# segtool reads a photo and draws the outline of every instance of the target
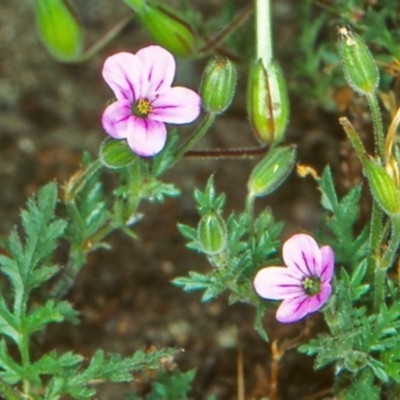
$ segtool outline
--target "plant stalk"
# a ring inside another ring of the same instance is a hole
[[[177,162],[180,159],[184,157],[185,153],[187,153],[204,135],[210,128],[213,124],[216,118],[216,113],[208,113],[197,128],[192,136],[177,152],[174,157],[173,163]]]
[[[370,108],[374,131],[375,145],[375,151],[380,158],[382,165],[386,165],[387,159],[385,148],[385,136],[382,122],[382,118],[377,97],[375,94],[367,94],[366,97]]]
[[[273,56],[272,35],[271,17],[271,13],[270,0],[256,0],[256,10],[255,8],[256,16],[256,59],[262,59],[265,68],[267,68],[272,60]]]

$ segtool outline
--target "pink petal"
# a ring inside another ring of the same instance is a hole
[[[129,132],[129,123],[131,116],[131,107],[129,101],[125,100],[120,100],[113,103],[107,107],[103,113],[102,118],[102,124],[104,129],[108,134],[114,138],[119,139],[126,138]]]
[[[159,46],[149,46],[138,51],[136,55],[141,61],[144,66],[146,73],[146,79],[149,84],[143,93],[144,98],[152,98],[152,93],[159,92],[169,89],[171,86],[174,78],[176,67],[174,58],[171,53]]]
[[[118,100],[125,99],[132,103],[142,96],[142,90],[145,83],[146,76],[143,64],[137,56],[126,52],[120,52],[107,58],[104,64],[102,73],[104,79],[113,91],[115,96]]]
[[[295,234],[284,243],[282,252],[283,254],[283,260],[292,273],[301,278],[315,276],[320,276],[321,270],[321,253],[317,243],[312,237],[306,234]]]
[[[276,317],[279,322],[286,323],[290,323],[295,322],[301,319],[310,313],[314,312],[323,306],[329,297],[331,293],[331,288],[330,284],[321,286],[321,291],[318,295],[314,296],[308,296],[305,294],[299,296],[295,296],[287,298],[282,302],[277,311]]]
[[[261,297],[268,299],[283,299],[289,296],[299,296],[305,293],[301,281],[292,275],[288,269],[283,267],[267,267],[260,270],[255,277],[253,283],[255,290]]]
[[[133,116],[131,118],[133,124],[132,128],[127,137],[128,144],[133,151],[139,155],[146,157],[153,156],[162,150],[166,142],[167,132],[165,125],[163,123]]]
[[[334,254],[332,248],[329,246],[324,246],[320,248],[321,256],[321,281],[324,282],[329,282],[332,280],[334,269]]]
[[[192,122],[199,116],[201,109],[201,99],[199,95],[192,90],[182,87],[174,87],[156,97],[151,103],[153,108],[152,112],[149,116],[150,119],[173,124],[183,124]]]

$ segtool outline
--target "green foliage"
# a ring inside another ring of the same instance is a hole
[[[368,314],[365,306],[357,307],[353,304],[358,297],[357,288],[353,289],[350,282],[346,283],[346,278],[337,282],[337,294],[331,301],[324,313],[332,332],[331,334],[321,334],[307,344],[300,346],[299,350],[309,355],[316,355],[315,368],[321,368],[329,364],[335,363],[338,375],[346,371],[356,376],[366,369],[371,371],[379,381],[385,382],[394,377],[398,378],[398,373],[394,371],[400,367],[398,349],[400,345],[399,331],[400,327],[400,302],[395,302],[389,306],[382,305],[379,313]]]
[[[34,399],[56,400],[68,395],[75,399],[90,399],[96,394],[96,388],[92,383],[101,381],[124,382],[133,380],[132,373],[143,369],[157,369],[162,359],[177,353],[172,349],[166,349],[149,353],[139,350],[129,357],[124,358],[116,354],[107,355],[101,350],[96,351],[91,359],[85,360],[82,356],[69,352],[59,355],[53,351],[32,361],[30,356],[31,338],[34,333],[43,331],[47,325],[66,321],[77,322],[77,314],[68,302],[52,299],[42,302],[32,301],[31,296],[34,289],[42,288],[54,275],[58,270],[57,266],[50,262],[58,242],[67,231],[67,237],[78,234],[75,227],[67,226],[66,221],[56,217],[57,187],[53,182],[40,189],[36,198],[29,199],[26,210],[21,212],[23,233],[22,238],[17,229],[13,228],[6,245],[7,254],[0,255],[0,271],[8,280],[12,290],[9,299],[0,294],[0,392],[9,399],[20,397],[8,385],[22,384],[24,396]],[[82,218],[84,230],[78,238],[83,240],[98,230],[104,223],[106,217],[97,215],[105,212],[101,189],[93,174],[90,180],[80,193],[76,208]],[[10,347],[10,342],[14,343],[19,351],[18,356]],[[91,209],[88,204],[94,205]],[[47,383],[43,386],[45,379]]]
[[[211,255],[204,252],[202,246],[198,241],[196,229],[179,223],[178,228],[188,241],[187,247],[200,253],[205,254],[213,269],[205,274],[194,271],[190,271],[188,276],[175,278],[173,283],[187,291],[204,290],[202,301],[208,301],[216,297],[226,290],[230,291],[230,302],[242,301],[257,303],[256,297],[253,293],[251,281],[254,273],[259,266],[272,261],[272,256],[276,254],[278,246],[280,242],[278,238],[283,225],[275,222],[270,212],[266,210],[255,220],[252,232],[248,231],[249,225],[248,217],[245,213],[237,215],[232,213],[226,221],[227,235],[226,249],[219,254]],[[208,181],[204,191],[196,190],[194,196],[196,201],[199,214],[203,215],[213,210],[222,218],[225,194],[217,195],[214,187],[213,176]]]
[[[326,219],[326,225],[332,234],[333,240],[329,236],[324,239],[334,248],[336,262],[347,265],[352,268],[356,266],[364,260],[368,253],[368,229],[366,228],[358,235],[356,235],[354,226],[358,219],[359,209],[359,202],[361,195],[361,186],[358,185],[352,188],[346,196],[339,200],[336,193],[331,172],[329,167],[326,167],[321,178],[318,182],[322,193],[321,203],[324,208],[329,213]]]
[[[97,350],[88,363],[87,367],[82,367],[83,358],[70,353],[64,354],[62,362],[54,355],[46,355],[42,365],[48,368],[45,374],[54,375],[48,384],[44,399],[47,400],[58,398],[67,394],[78,400],[92,398],[96,393],[96,388],[91,386],[95,382],[109,381],[112,382],[128,382],[133,380],[132,372],[139,371],[145,369],[156,369],[160,367],[160,360],[165,357],[173,355],[177,351],[169,349],[147,353],[141,350],[137,351],[130,357],[123,358],[118,354],[105,355],[102,350]]]
[[[348,389],[344,391],[344,400],[356,400],[363,399],[374,400],[378,400],[382,397],[380,396],[381,391],[378,386],[374,385],[374,381],[373,374],[367,373],[361,373],[349,387]]]
[[[109,222],[110,216],[108,210],[108,205],[105,196],[99,170],[92,174],[85,180],[83,185],[75,192],[69,196],[67,191],[67,197],[65,202],[68,213],[73,223],[69,224],[67,237],[73,247],[79,248],[85,246],[97,232]],[[106,245],[99,241],[95,246],[91,246],[89,250],[95,250],[96,248]],[[86,168],[90,167],[90,160],[84,160]]]
[[[66,229],[66,222],[55,217],[55,208],[57,200],[57,186],[52,183],[39,190],[36,201],[32,198],[28,201],[27,210],[21,211],[21,216],[24,233],[22,240],[15,227],[9,237],[6,249],[10,255],[0,255],[0,270],[8,279],[12,289],[12,300],[9,301],[0,293],[0,334],[9,338],[19,347],[20,351],[25,351],[26,337],[37,331],[41,330],[44,325],[51,322],[62,322],[65,318],[72,319],[76,316],[67,302],[61,302],[47,301],[43,306],[29,307],[29,299],[32,291],[47,282],[58,270],[57,266],[50,263],[48,259],[57,246],[57,242]]]
[[[394,59],[400,59],[400,51],[398,45],[400,38],[400,32],[398,24],[397,4],[389,0],[385,1],[379,1],[374,6],[362,0],[349,1],[345,0],[337,0],[327,5],[320,5],[311,0],[306,0],[299,3],[297,16],[300,26],[300,32],[293,46],[292,57],[294,61],[294,66],[291,71],[294,77],[290,81],[290,89],[304,99],[319,100],[319,105],[329,109],[334,107],[333,98],[329,93],[344,84],[340,61],[337,53],[335,32],[338,26],[350,26],[360,34],[369,45],[373,45],[374,51],[374,58],[389,64]],[[382,81],[388,88],[393,80],[392,76],[384,75]]]
[[[172,373],[168,373],[164,370],[160,370],[156,379],[152,384],[151,392],[146,396],[145,396],[143,400],[189,400],[188,394],[191,388],[191,384],[196,371],[192,370],[184,373],[178,370],[174,370]],[[135,393],[126,398],[126,400],[141,400]]]
[[[252,280],[256,271],[262,266],[277,263],[277,251],[280,245],[279,238],[283,225],[276,222],[269,210],[264,210],[254,221],[249,219],[249,215],[245,213],[238,214],[232,213],[225,221],[227,242],[223,251],[214,255],[206,253],[199,242],[196,229],[182,224],[178,225],[179,230],[188,241],[187,247],[197,252],[204,254],[213,268],[205,274],[195,271],[189,271],[188,276],[175,278],[172,282],[187,292],[198,290],[203,291],[202,301],[208,301],[215,298],[225,291],[229,292],[229,304],[239,301],[254,304],[257,309],[255,324],[255,328],[266,341],[267,337],[262,325],[262,317],[265,311],[265,303],[261,301],[255,293],[252,286]],[[213,210],[222,218],[225,194],[217,195],[214,187],[213,176],[208,181],[204,191],[196,190],[194,195],[198,211],[201,216]]]

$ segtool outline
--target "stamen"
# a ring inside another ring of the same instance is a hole
[[[321,282],[319,278],[317,277],[305,277],[302,282],[303,288],[306,294],[310,296],[313,296],[319,294],[321,290],[320,285],[321,287]]]
[[[139,101],[132,107],[132,111],[134,115],[144,118],[148,116],[153,110],[153,109],[148,99],[139,99]]]

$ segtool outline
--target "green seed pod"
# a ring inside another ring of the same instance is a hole
[[[248,80],[247,97],[247,110],[249,119],[256,136],[262,143],[269,144],[277,144],[283,140],[289,117],[289,104],[285,80],[281,69],[277,63],[271,62],[266,70],[261,59],[260,59],[255,62],[251,66]]]
[[[198,240],[204,252],[209,255],[215,255],[223,251],[226,245],[227,237],[227,231],[226,226],[224,221],[220,215],[214,211],[210,211],[202,217],[199,223],[197,230]]]
[[[385,169],[371,160],[367,160],[364,164],[364,166],[373,197],[383,210],[385,212],[391,217],[400,215],[400,192],[393,179]]]
[[[193,53],[195,41],[195,37],[190,25],[186,23],[184,19],[173,10],[164,6],[149,3],[145,0],[124,0],[127,5],[132,8],[141,23],[146,30],[155,42],[178,56],[189,56]]]
[[[339,39],[339,53],[342,60],[346,79],[349,85],[356,91],[364,95],[373,93],[377,88],[379,81],[379,72],[376,64],[370,52],[362,38],[348,28],[342,27],[338,29]]]
[[[219,114],[223,113],[228,108],[232,101],[235,92],[237,77],[236,69],[232,62],[227,59],[215,58],[209,62],[203,74],[200,90],[203,106],[207,111]]]
[[[293,145],[289,147],[281,147],[275,148],[267,154],[263,160],[256,165],[250,176],[248,183],[248,191],[250,197],[258,197],[265,196],[271,193],[284,182],[294,167],[296,159],[296,149]]]
[[[52,55],[60,61],[68,62],[72,62],[76,60],[80,54],[82,49],[82,33],[79,25],[74,16],[65,4],[63,0],[35,0],[34,5],[35,5],[36,25],[42,41]]]

